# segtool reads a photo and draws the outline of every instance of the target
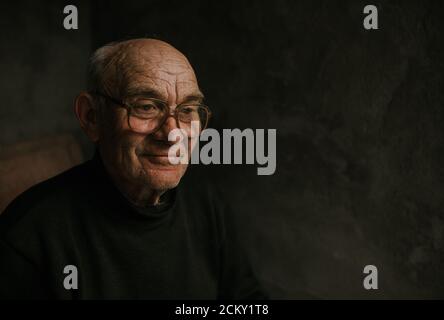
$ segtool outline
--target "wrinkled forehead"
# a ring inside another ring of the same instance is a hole
[[[126,96],[141,95],[139,94],[154,96],[159,99],[168,100],[172,98],[179,100],[191,95],[200,93],[196,77],[192,68],[186,57],[172,47],[164,46],[149,47],[141,45],[134,45],[123,49],[121,53],[114,62],[117,89],[122,97]]]

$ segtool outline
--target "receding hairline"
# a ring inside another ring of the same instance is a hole
[[[90,58],[88,68],[88,91],[108,91],[112,85],[110,82],[117,82],[116,85],[119,86],[120,81],[119,77],[124,79],[126,70],[114,70],[115,75],[110,77],[110,67],[114,67],[116,69],[124,69],[125,64],[129,62],[124,60],[137,49],[143,49],[149,52],[151,50],[155,51],[162,50],[168,50],[166,51],[184,60],[194,74],[194,71],[186,56],[170,44],[162,40],[147,38],[138,38],[121,41],[111,42],[106,44],[94,51]],[[120,91],[117,87],[116,89]]]

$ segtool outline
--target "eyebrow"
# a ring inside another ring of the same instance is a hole
[[[129,88],[127,91],[126,95],[130,97],[137,96],[144,96],[161,100],[166,100],[163,94],[157,90],[152,88],[146,87],[139,87],[137,88]],[[197,90],[186,96],[184,98],[180,103],[180,104],[192,102],[197,102],[201,103],[204,101],[205,97],[203,93],[198,89]]]
[[[201,103],[203,102],[205,98],[203,94],[200,90],[197,91],[192,93],[188,95],[182,100],[181,104],[186,103],[193,102],[197,102]]]
[[[152,88],[146,87],[137,87],[135,88],[128,88],[126,94],[126,95],[130,97],[137,96],[142,95],[140,96],[145,96],[162,100],[164,100],[164,97],[159,91]]]

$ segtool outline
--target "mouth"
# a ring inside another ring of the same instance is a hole
[[[168,154],[143,154],[139,155],[140,159],[144,162],[149,162],[153,164],[165,166],[177,166],[177,165],[170,162],[170,158]],[[171,161],[172,160],[176,160],[180,158],[178,157],[172,157]]]
[[[168,154],[143,154],[140,156],[147,157],[168,157]]]

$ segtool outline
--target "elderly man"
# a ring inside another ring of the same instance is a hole
[[[191,121],[196,121],[204,130],[210,113],[205,105],[193,69],[185,56],[167,43],[151,39],[137,39],[105,45],[94,52],[90,62],[88,91],[80,93],[75,102],[75,112],[83,130],[96,146],[96,153],[93,159],[32,188],[17,198],[0,217],[0,296],[8,298],[53,298],[70,299],[115,298],[170,299],[264,298],[242,251],[237,246],[233,225],[227,217],[225,206],[206,183],[190,184],[186,178],[179,184],[187,168],[186,164],[173,165],[168,157],[169,148],[175,143],[167,138],[172,129],[179,128],[190,134]]]

